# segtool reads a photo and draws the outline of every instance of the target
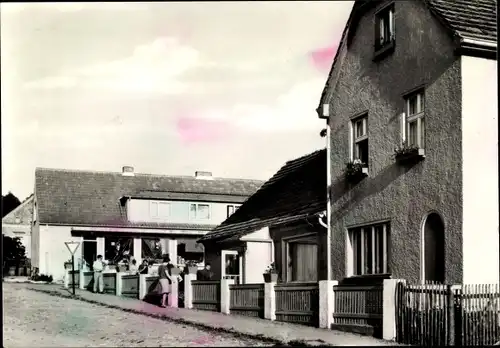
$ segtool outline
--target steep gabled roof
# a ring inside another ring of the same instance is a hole
[[[14,224],[31,225],[33,217],[33,209],[34,195],[32,194],[27,198],[17,207],[8,214],[2,219],[2,224]]]
[[[120,199],[124,196],[133,196],[138,195],[142,198],[150,197],[154,199],[161,199],[163,193],[167,199],[167,193],[176,193],[176,199],[182,199],[183,192],[190,197],[186,200],[194,200],[193,194],[198,194],[205,201],[217,201],[218,196],[224,196],[225,201],[229,201],[228,197],[234,197],[234,202],[238,203],[252,194],[264,183],[257,180],[215,178],[211,180],[206,180],[185,176],[169,176],[138,174],[131,176],[124,176],[120,173],[37,168],[35,172],[35,191],[40,224],[67,224],[71,225],[148,227],[155,228],[168,227],[170,224],[134,224],[127,221],[125,208],[120,204]],[[204,228],[213,228],[213,226],[204,226]]]
[[[324,149],[288,162],[268,181],[254,194],[245,201],[238,210],[215,229],[201,238],[199,242],[213,242],[238,238],[264,227],[296,221],[326,209],[326,150]]]
[[[419,0],[427,5],[430,10],[450,32],[450,34],[456,36],[460,45],[465,45],[464,40],[480,40],[472,45],[475,48],[484,48],[496,52],[497,42],[497,0]],[[325,103],[325,99],[330,88],[335,86],[337,78],[333,74],[338,64],[342,64],[342,56],[347,48],[347,39],[350,30],[355,30],[358,17],[365,7],[373,5],[380,1],[372,0],[356,0],[343,31],[340,44],[336,53],[324,88],[322,92],[318,109]]]

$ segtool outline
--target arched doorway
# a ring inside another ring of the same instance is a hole
[[[444,223],[439,214],[432,212],[426,217],[423,228],[423,280],[427,282],[430,281],[443,283],[445,279],[445,238]]]

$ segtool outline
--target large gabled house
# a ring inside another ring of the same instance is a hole
[[[232,278],[241,283],[263,283],[263,274],[268,266],[274,262],[281,282],[308,281],[317,281],[325,270],[326,265],[323,259],[317,256],[322,254],[324,245],[318,243],[320,236],[326,234],[326,228],[320,222],[320,214],[326,210],[326,150],[323,149],[287,162],[284,166],[255,193],[246,200],[236,212],[209,233],[200,238],[199,242],[204,243],[206,261],[210,262],[216,279]]]
[[[141,174],[135,173],[132,167],[123,167],[122,172],[104,172],[37,168],[35,173],[34,214],[32,236],[32,266],[38,268],[38,273],[51,275],[57,280],[63,279],[64,264],[70,257],[70,253],[63,242],[75,241],[81,244],[75,255],[76,267],[90,267],[99,253],[110,263],[118,262],[127,255],[133,256],[139,263],[143,258],[152,259],[159,258],[164,254],[169,254],[172,262],[182,265],[186,259],[203,262],[203,246],[195,241],[222,222],[243,202],[261,186],[261,181],[254,180],[215,178],[208,172],[196,172],[195,176],[172,176]]]
[[[26,258],[31,258],[31,228],[33,213],[33,209],[34,195],[31,195],[24,200],[21,204],[5,216],[2,220],[2,234],[12,238],[19,238],[25,249]]]
[[[415,1],[356,1],[345,29],[318,107],[319,116],[326,119],[329,127],[330,169],[330,224],[332,240],[332,279],[381,276],[406,279],[413,282],[434,281],[452,283],[499,283],[498,111],[497,78],[497,0],[421,0]]]

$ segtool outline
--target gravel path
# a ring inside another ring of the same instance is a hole
[[[4,347],[39,347],[62,346],[82,347],[87,346],[112,346],[116,347],[133,346],[193,346],[271,346],[260,341],[239,338],[228,335],[215,334],[184,325],[170,323],[157,319],[69,299],[60,298],[33,291],[11,284],[3,283],[4,323],[3,327]]]

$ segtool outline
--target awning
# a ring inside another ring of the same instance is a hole
[[[196,242],[196,239],[177,239],[177,243],[179,248],[182,250],[183,247],[181,245],[183,244],[185,249],[184,250],[185,252],[192,253],[204,253],[204,248],[203,244],[199,243]]]

